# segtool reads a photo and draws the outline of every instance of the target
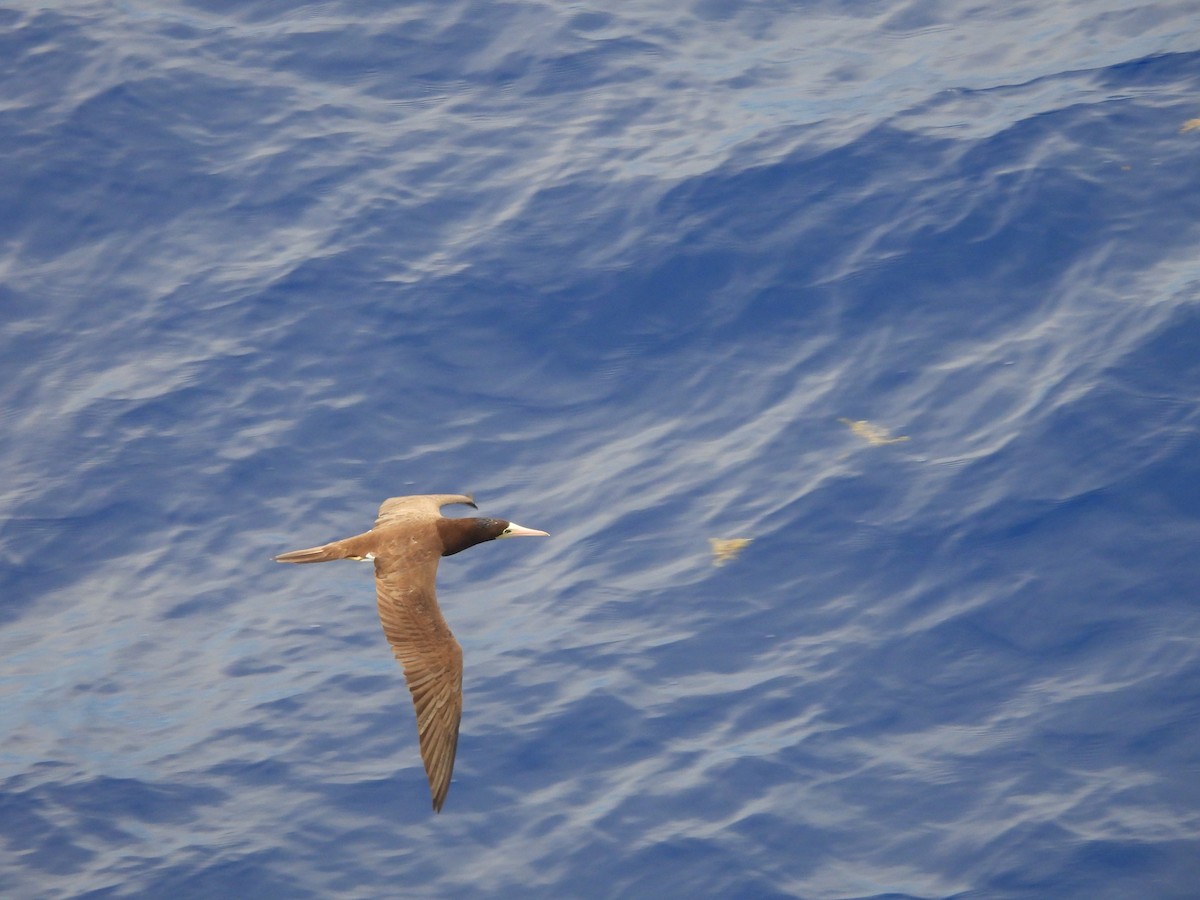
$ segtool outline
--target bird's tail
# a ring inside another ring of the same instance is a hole
[[[287,552],[274,557],[275,561],[283,563],[312,563],[345,558],[347,554],[339,549],[336,543],[311,548]]]
[[[313,563],[341,559],[372,559],[375,543],[374,535],[370,532],[353,537],[328,543],[317,547],[287,552],[274,557],[275,561],[283,563]]]

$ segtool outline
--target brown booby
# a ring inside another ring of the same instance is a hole
[[[442,506],[454,503],[477,507],[469,495],[422,495],[391,498],[382,503],[373,528],[365,533],[317,547],[284,553],[273,558],[278,562],[311,563],[339,559],[374,560],[378,610],[384,633],[403,669],[416,712],[420,751],[431,789],[433,809],[440,813],[448,791],[455,757],[462,706],[462,651],[442,616],[436,599],[435,580],[439,559],[489,540],[520,536],[548,536],[547,532],[526,528],[505,520],[489,518],[446,518],[439,513]]]

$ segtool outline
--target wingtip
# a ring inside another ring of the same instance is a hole
[[[431,792],[432,808],[435,814],[440,814],[442,810],[448,794],[448,786],[446,790],[438,793]]]

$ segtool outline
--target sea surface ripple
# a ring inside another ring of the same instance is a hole
[[[663,3],[439,2],[228,3],[221,0],[73,0],[0,10],[0,517],[0,891],[5,898],[451,897],[598,898],[1195,898],[1200,860],[1200,3],[1091,0],[988,6],[964,2]],[[385,496],[473,491],[483,511],[552,532],[551,540],[486,545],[442,564],[441,604],[466,654],[465,710],[454,783],[443,815],[432,815],[407,692],[380,632],[367,566],[276,567],[272,554],[364,531]],[[709,539],[751,541],[719,566]]]

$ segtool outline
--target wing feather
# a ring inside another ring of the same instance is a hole
[[[441,507],[445,505],[460,504],[477,507],[471,495],[465,495],[434,494],[436,495],[417,495],[389,498],[382,503],[378,512],[375,527],[394,520],[407,518],[435,520],[439,517]]]
[[[420,750],[430,787],[434,811],[440,811],[448,793],[454,765],[462,706],[462,653],[437,604],[434,584],[439,556],[433,553],[415,553],[405,559],[376,559],[377,604],[383,630],[397,660],[401,663],[416,713]]]

